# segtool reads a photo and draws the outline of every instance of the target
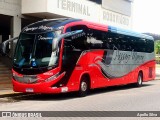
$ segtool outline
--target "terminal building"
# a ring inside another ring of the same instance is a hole
[[[0,0],[0,44],[6,40],[18,36],[22,28],[31,23],[44,19],[51,19],[62,18],[67,17],[84,19],[85,20],[103,24],[115,26],[123,28],[130,29],[132,28],[132,12],[133,0]],[[10,47],[11,51],[10,57],[12,57],[13,51],[12,47]]]

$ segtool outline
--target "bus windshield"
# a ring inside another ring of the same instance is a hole
[[[27,68],[34,68],[43,67],[54,66],[58,64],[58,50],[54,51],[52,51],[52,43],[54,39],[56,36],[55,32],[46,32],[48,33],[33,34],[21,33],[20,37],[19,38],[15,52],[13,64],[15,67],[22,68],[20,67]]]

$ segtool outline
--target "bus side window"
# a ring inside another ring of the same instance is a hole
[[[146,43],[146,52],[150,53],[154,51],[154,41],[152,40],[148,40],[147,38]]]
[[[119,41],[121,41],[121,37],[117,34],[108,32],[107,35],[107,42],[109,45],[109,49],[114,50],[121,50],[122,48],[121,42]],[[107,47],[107,46],[106,45],[106,47]]]
[[[86,43],[88,42],[86,42],[87,40],[87,36],[86,38],[87,30],[88,30],[86,26],[82,25],[76,25],[78,26],[74,26],[67,28],[66,32],[68,32],[78,30],[83,30],[83,32],[72,36],[70,39],[71,39],[71,43],[74,48],[76,49],[83,50],[87,49],[87,47],[88,47]]]
[[[102,37],[102,32],[98,30],[90,29],[89,28],[87,35],[87,41],[89,48],[94,49],[102,49],[103,44]]]

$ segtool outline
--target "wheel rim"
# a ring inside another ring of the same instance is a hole
[[[81,84],[81,89],[82,91],[86,91],[87,89],[87,83],[83,81]]]

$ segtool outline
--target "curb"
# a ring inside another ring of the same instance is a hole
[[[0,99],[6,97],[12,97],[22,95],[24,95],[24,93],[14,92],[7,92],[9,93],[4,93],[0,94]]]

